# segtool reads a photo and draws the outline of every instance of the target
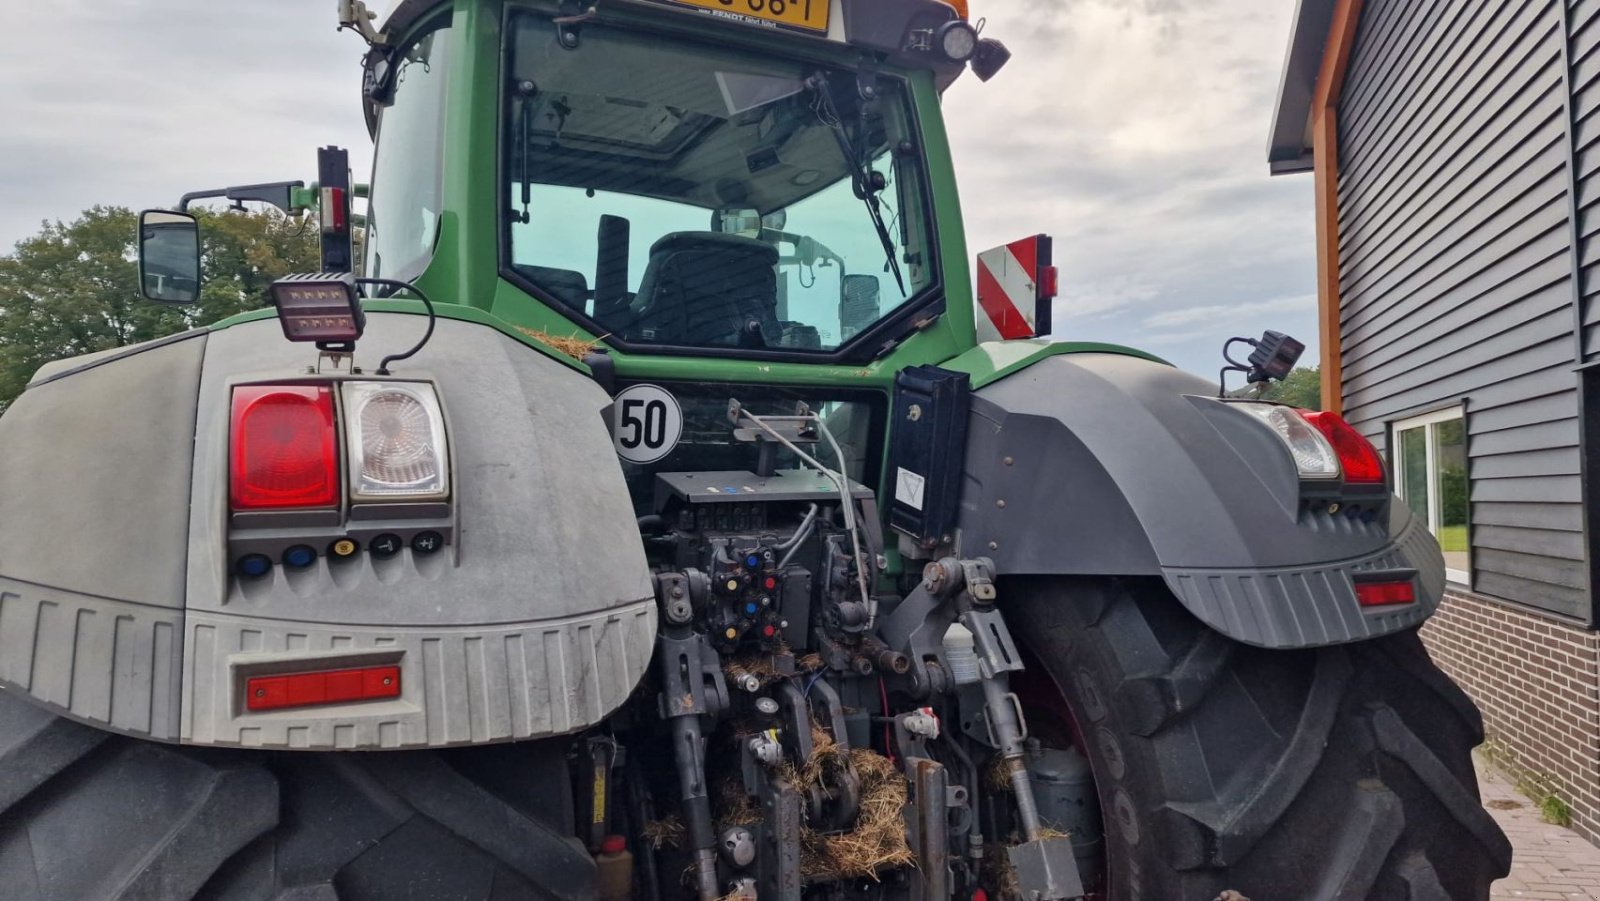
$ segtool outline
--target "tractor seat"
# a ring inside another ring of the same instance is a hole
[[[578,271],[524,264],[514,264],[513,268],[549,294],[554,299],[570,309],[587,312],[589,289],[586,276]]]
[[[776,314],[777,300],[776,267],[779,255],[776,248],[753,238],[712,232],[681,232],[665,235],[654,244],[638,291],[625,315],[628,321],[622,330],[628,338],[652,343],[703,346],[758,347],[777,346],[783,334]]]

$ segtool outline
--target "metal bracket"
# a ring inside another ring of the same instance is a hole
[[[816,712],[816,718],[822,721],[832,734],[835,744],[843,751],[848,751],[850,747],[843,714],[843,703],[835,688],[825,680],[818,679],[811,687],[810,701]]]
[[[858,97],[863,101],[862,118],[866,118],[867,110],[865,104],[876,100],[879,95],[879,73],[877,60],[868,55],[863,55],[856,71],[856,82]]]
[[[945,676],[949,669],[943,655],[943,636],[957,616],[954,607],[932,591],[926,580],[899,603],[881,622],[880,634],[889,647],[905,655],[909,664],[908,672],[899,678],[910,695],[916,698],[925,698],[944,691],[948,686]]]
[[[994,608],[982,609],[973,608],[961,613],[958,619],[972,634],[980,671],[983,678],[990,678],[1003,673],[1021,671],[1025,668],[1018,650],[1001,613]]]
[[[338,0],[339,31],[347,29],[354,31],[369,45],[380,45],[386,43],[386,36],[375,29],[372,23],[377,19],[376,14],[369,9],[363,0]]]
[[[965,587],[975,602],[985,604],[991,603],[997,598],[992,579],[995,566],[990,558],[982,557],[973,559],[964,559],[959,562]]]
[[[354,366],[354,358],[352,353],[324,350],[319,347],[319,357],[314,369],[315,374],[324,374],[343,373],[349,375],[360,374],[361,370]]]
[[[663,634],[659,640],[662,679],[661,716],[665,719],[693,715],[716,716],[728,707],[728,693],[718,655],[703,635],[691,633],[685,637]]]
[[[916,899],[946,899],[950,897],[949,844],[947,809],[949,789],[945,767],[931,760],[915,759],[910,762],[911,797],[905,815],[911,846],[917,864],[909,870],[909,897]]]
[[[982,660],[990,658],[992,673],[1022,670],[1019,654],[999,612],[988,608],[995,596],[992,579],[993,563],[987,557],[968,560],[945,558],[926,565],[923,581],[884,618],[880,632],[888,646],[909,658],[910,670],[905,676],[911,696],[921,699],[948,689],[942,680],[949,667],[943,656],[943,637],[958,615],[974,634],[975,648]]]
[[[304,181],[292,181],[265,183],[195,191],[184,194],[180,199],[178,211],[186,211],[193,202],[200,200],[222,198],[233,202],[232,209],[242,209],[245,202],[263,202],[278,208],[288,215],[296,215],[300,210],[295,207],[296,190],[305,188]]]
[[[576,50],[581,42],[581,25],[597,18],[597,7],[595,3],[584,4],[575,0],[563,0],[560,9],[560,14],[552,19],[558,30],[558,36],[562,47],[569,50]]]
[[[781,708],[784,725],[782,743],[793,759],[802,762],[809,759],[814,749],[810,729],[810,719],[809,708],[799,688],[792,681],[786,680],[776,684],[776,696]]]
[[[1022,898],[1032,901],[1060,901],[1084,897],[1084,891],[1074,856],[1070,838],[1064,836],[1026,842],[1007,848],[1007,856],[1016,871]]]
[[[803,884],[801,865],[802,800],[798,792],[786,781],[774,780],[762,800],[763,818],[758,830],[758,850],[756,866],[758,894],[763,901],[800,901]]]
[[[1015,740],[1022,742],[1026,742],[1028,738],[1028,730],[1020,701],[1014,693],[1006,692],[1000,696],[1008,703],[1015,716]],[[1004,734],[1004,729],[997,730],[995,719],[986,712],[983,718],[987,732],[987,739],[990,746],[999,749],[1005,749],[1007,740]]]
[[[653,578],[657,599],[667,623],[674,625],[686,625],[693,619],[694,607],[688,575],[683,573],[658,573]]]

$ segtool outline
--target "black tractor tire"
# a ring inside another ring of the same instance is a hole
[[[1159,580],[1032,578],[1004,582],[999,596],[1009,622],[1035,661],[1018,682],[1031,719],[1052,720],[1038,700],[1042,674],[1089,759],[1104,817],[1108,898],[1210,901],[1230,889],[1256,901],[1296,899],[1395,899],[1453,901],[1488,898],[1491,882],[1508,873],[1512,847],[1480,803],[1471,751],[1483,738],[1481,716],[1472,701],[1431,662],[1415,630],[1350,645],[1300,650],[1269,650],[1243,645],[1212,631],[1188,613]]]
[[[593,896],[593,864],[584,849],[571,838],[571,788],[560,741],[478,749],[360,753],[280,753],[186,748],[114,736],[59,717],[0,690],[0,895],[8,901],[164,901],[199,898],[221,901],[350,901],[575,899]]]

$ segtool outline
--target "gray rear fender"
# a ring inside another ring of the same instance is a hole
[[[1266,426],[1217,399],[1215,384],[1133,355],[1087,353],[1053,356],[974,392],[968,442],[960,535],[962,554],[991,556],[1002,574],[1160,575],[1195,617],[1235,640],[1265,647],[1303,647],[1359,640],[1407,628],[1430,616],[1443,593],[1444,563],[1437,543],[1399,498],[1389,498],[1388,515],[1371,521],[1302,504],[1300,480],[1291,455]],[[1416,571],[1417,603],[1399,607],[1362,608],[1354,597],[1353,574],[1373,570]]]
[[[655,605],[631,504],[602,415],[610,399],[590,378],[489,327],[440,318],[434,338],[418,356],[395,366],[395,378],[434,383],[445,414],[452,464],[451,509],[439,525],[452,543],[440,553],[329,560],[295,572],[281,566],[253,581],[234,575],[240,528],[228,509],[230,391],[239,382],[305,381],[316,350],[284,342],[276,319],[205,331],[45,368],[0,421],[0,685],[74,718],[136,736],[193,744],[311,749],[433,747],[526,739],[573,732],[598,722],[624,702],[648,666],[656,630]],[[242,680],[254,675],[390,664],[401,666],[400,698],[256,713],[245,709]],[[371,370],[379,356],[414,344],[425,322],[414,314],[372,313],[356,362]],[[348,520],[299,529],[319,550],[358,525]]]

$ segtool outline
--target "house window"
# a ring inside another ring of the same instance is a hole
[[[1398,422],[1393,425],[1395,447],[1392,464],[1396,492],[1418,516],[1424,520],[1442,547],[1449,581],[1470,585],[1469,493],[1465,420],[1463,410],[1458,407]]]

